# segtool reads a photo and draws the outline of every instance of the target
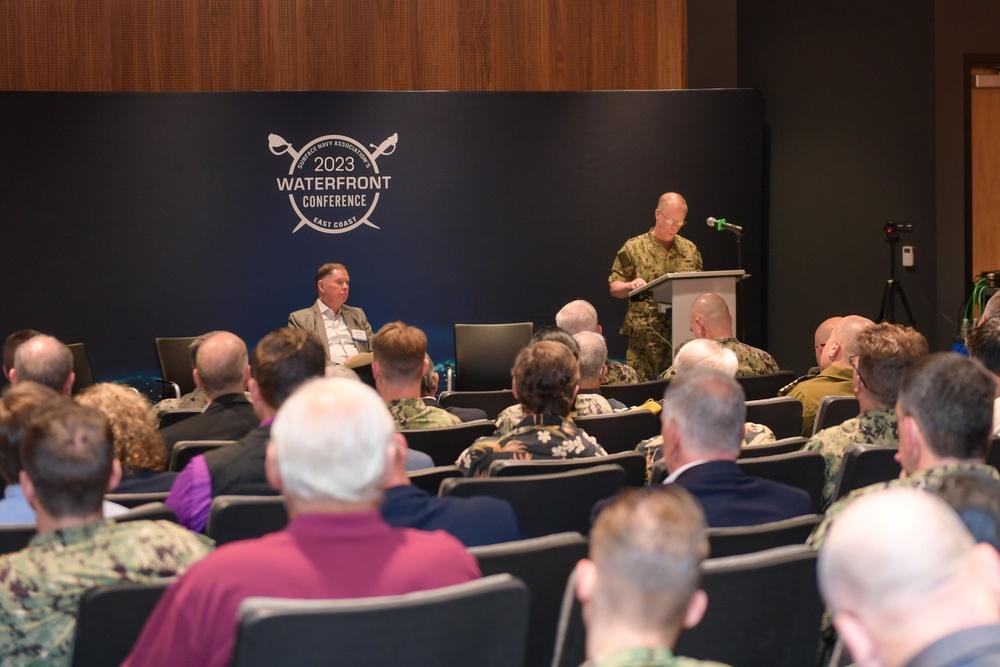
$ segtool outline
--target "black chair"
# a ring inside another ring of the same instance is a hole
[[[526,584],[531,595],[526,652],[524,664],[528,667],[550,667],[565,582],[579,560],[587,556],[588,540],[578,533],[562,533],[501,544],[470,548],[469,552],[477,558],[484,577],[505,572],[515,576]]]
[[[152,502],[137,506],[122,514],[115,516],[114,520],[119,523],[144,520],[165,520],[177,523],[178,519],[173,509],[161,502]]]
[[[159,428],[162,429],[182,421],[186,419],[202,413],[203,409],[179,409],[175,410],[169,410],[161,412],[159,416]]]
[[[217,546],[234,541],[259,537],[280,530],[288,524],[287,510],[282,496],[216,496],[212,501],[209,518],[204,533],[216,542]]]
[[[241,604],[232,665],[236,667],[270,667],[274,665],[392,665],[396,667],[469,667],[517,667],[523,664],[529,609],[529,593],[524,583],[509,575],[495,575],[463,584],[404,595],[344,600],[293,600],[250,597]],[[379,640],[390,635],[391,641]]]
[[[511,389],[487,391],[446,391],[441,393],[438,400],[441,408],[460,407],[481,409],[487,413],[488,418],[495,421],[503,410],[519,402],[514,397]]]
[[[655,401],[662,400],[670,379],[662,379],[631,384],[611,385],[601,385],[601,394],[609,399],[613,398],[628,406],[639,406],[651,399]]]
[[[707,533],[710,546],[710,558],[716,558],[758,552],[777,547],[804,543],[814,529],[823,519],[823,514],[811,514],[753,526],[718,528],[708,528]]]
[[[441,481],[448,478],[455,477],[463,477],[462,473],[455,465],[445,465],[408,472],[411,483],[415,486],[431,493],[437,496],[439,490]]]
[[[75,376],[72,392],[74,395],[87,388],[95,384],[92,368],[83,342],[67,344],[73,356],[73,369]]]
[[[600,465],[620,465],[626,474],[626,486],[640,487],[645,486],[646,462],[643,455],[633,451],[627,451],[600,457],[586,457],[550,460],[520,460],[506,459],[496,460],[491,463],[487,473],[487,477],[512,477],[542,474],[549,474],[589,468]]]
[[[477,420],[453,426],[427,429],[402,430],[410,449],[425,453],[430,456],[436,466],[445,466],[454,464],[461,453],[480,437],[492,435],[496,428],[493,422],[486,420]]]
[[[756,458],[799,451],[808,440],[806,437],[799,436],[780,439],[772,443],[748,447],[743,447],[740,452],[740,458]]]
[[[194,390],[195,387],[192,374],[192,359],[190,345],[195,337],[156,337],[154,342],[161,374],[161,381],[167,386],[171,386],[175,399]]]
[[[190,460],[197,456],[218,448],[234,444],[238,441],[232,440],[183,440],[176,443],[170,453],[170,458],[168,466],[168,470],[178,472],[183,470]]]
[[[673,652],[678,655],[745,667],[799,667],[816,664],[821,619],[824,608],[818,589],[816,573],[816,551],[802,545],[775,548],[756,553],[707,560],[703,563],[701,588],[708,594],[708,609],[697,626],[682,633]],[[581,614],[581,607],[575,596],[575,576],[571,575],[565,590],[558,629],[553,667],[576,667],[584,661],[586,633]]]
[[[777,397],[779,390],[797,378],[793,371],[781,370],[775,373],[735,378],[744,390],[745,400],[751,401]]]
[[[641,441],[661,434],[661,424],[659,416],[645,408],[610,414],[583,416],[574,418],[575,423],[598,441],[608,454],[633,451]]]
[[[898,478],[901,471],[901,465],[894,459],[898,449],[890,447],[882,447],[866,444],[856,444],[848,448],[844,453],[832,500],[836,501],[854,490],[873,484]]]
[[[105,500],[131,509],[152,503],[161,503],[165,501],[169,492],[158,492],[156,493],[139,493],[105,494]]]
[[[126,583],[95,586],[84,592],[79,602],[71,667],[116,667],[126,658],[139,636],[146,621],[162,595],[173,579],[165,579],[154,582],[140,584]]]
[[[860,410],[857,398],[850,396],[825,396],[820,400],[813,428],[813,434],[830,427],[838,425],[847,420],[859,416]]]
[[[505,389],[510,386],[510,371],[517,353],[530,342],[533,334],[533,323],[527,322],[497,324],[454,324],[456,370],[455,389],[464,391]]]
[[[802,403],[794,397],[776,397],[772,398],[746,401],[746,421],[763,424],[771,428],[777,439],[800,436],[802,428]]]
[[[12,553],[19,551],[27,547],[30,540],[36,533],[36,527],[33,523],[23,525],[6,525],[0,526],[0,555]]]
[[[563,532],[578,532],[585,535],[590,531],[590,512],[596,502],[614,495],[625,486],[626,474],[619,465],[600,465],[590,468],[560,473],[511,478],[453,478],[442,481],[439,496],[469,497],[477,495],[489,495],[507,500],[514,508],[526,537],[536,537]]]
[[[807,491],[811,499],[813,512],[821,512],[822,490],[825,480],[825,461],[822,455],[817,452],[799,452],[756,458],[738,458],[737,463],[746,474],[772,480]]]

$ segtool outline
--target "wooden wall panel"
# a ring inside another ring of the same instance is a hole
[[[0,6],[0,90],[180,91],[309,90],[570,90],[682,88],[686,82],[686,0],[169,0],[5,0]]]

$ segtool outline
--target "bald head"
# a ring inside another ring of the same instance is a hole
[[[575,300],[565,305],[555,316],[556,326],[574,336],[582,331],[600,333],[597,312],[593,305],[584,300]]]
[[[246,389],[246,383],[249,377],[248,352],[244,341],[234,334],[224,331],[213,334],[201,343],[197,350],[194,374],[196,383],[203,388],[211,401],[222,395],[241,393]]]
[[[842,318],[835,326],[823,350],[823,355],[829,359],[829,365],[845,368],[850,368],[849,357],[859,355],[858,337],[861,331],[873,325],[873,321],[861,316],[850,315]]]
[[[823,321],[817,328],[814,335],[814,349],[818,367],[823,370],[830,365],[830,360],[824,353],[825,347],[835,327],[843,318],[840,316],[834,316]]]
[[[672,192],[662,194],[658,201],[657,207],[662,210],[673,208],[674,209],[682,209],[684,214],[685,215],[674,219],[683,220],[686,215],[688,207],[685,198],[678,193]]]
[[[732,316],[724,299],[715,293],[706,293],[696,298],[691,307],[689,315],[689,327],[696,338],[703,338],[714,339],[731,337],[733,333],[732,326]]]
[[[20,382],[33,381],[48,387],[67,397],[71,394],[74,378],[72,353],[68,347],[52,336],[39,335],[31,338],[17,347],[14,357],[14,367],[11,371],[10,378],[11,384],[15,385]]]

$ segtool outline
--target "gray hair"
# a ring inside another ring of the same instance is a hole
[[[682,345],[674,358],[674,366],[678,375],[697,370],[713,371],[735,378],[739,364],[737,356],[733,351],[710,339],[693,339]]]
[[[61,392],[66,385],[73,370],[73,356],[68,347],[54,337],[46,335],[33,336],[16,348],[14,359],[14,366],[17,382],[33,381]]]
[[[555,319],[557,327],[566,331],[572,335],[582,332],[596,332],[598,325],[598,315],[594,306],[585,300],[575,300],[565,305],[556,315]]]
[[[676,423],[685,446],[702,453],[724,453],[735,458],[739,453],[745,429],[746,408],[744,391],[734,378],[717,372],[699,370],[676,376],[665,391],[661,422],[666,426],[672,421]]]
[[[603,336],[592,331],[583,331],[572,336],[580,346],[580,373],[581,379],[595,379],[599,377],[607,362],[607,346]]]

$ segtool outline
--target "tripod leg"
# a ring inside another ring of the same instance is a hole
[[[894,301],[895,303],[894,281],[890,278],[886,283],[884,290],[880,311],[878,317],[878,322],[885,322],[894,323],[895,319],[894,314]]]
[[[916,324],[912,312],[909,306],[902,283],[894,282],[894,288],[898,293],[905,312],[908,318],[910,326],[916,327]]]

